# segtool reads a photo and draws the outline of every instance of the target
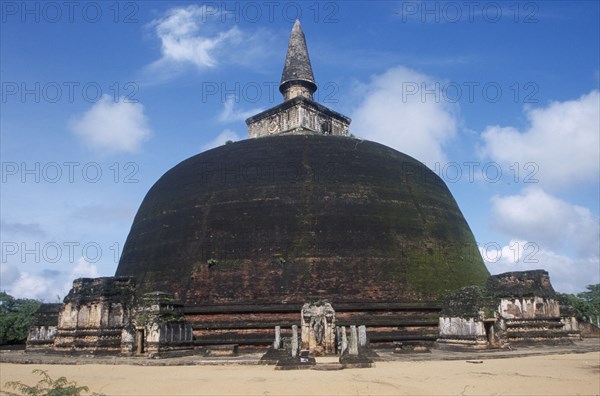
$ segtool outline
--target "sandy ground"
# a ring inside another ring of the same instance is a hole
[[[30,372],[36,368],[46,370],[54,378],[65,376],[81,385],[89,386],[90,390],[110,395],[456,395],[600,395],[600,352],[589,353],[522,357],[499,359],[482,359],[482,363],[470,363],[464,360],[448,361],[411,361],[377,362],[376,367],[368,369],[348,369],[336,371],[303,370],[285,371],[274,370],[274,366],[242,365],[210,366],[166,366],[100,365],[96,364],[70,365],[0,364],[0,379],[3,385],[8,380],[19,380],[29,384],[35,383],[39,378]]]

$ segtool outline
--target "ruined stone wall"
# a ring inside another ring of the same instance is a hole
[[[27,344],[27,349],[33,349],[41,347],[43,348],[48,347],[52,345],[57,332],[57,326],[36,326],[30,328],[28,335]]]
[[[560,304],[555,299],[532,296],[531,297],[509,298],[502,298],[499,304],[498,311],[504,319],[537,319],[560,318]]]
[[[439,317],[439,339],[436,341],[441,348],[450,347],[466,347],[476,349],[488,348],[489,344],[488,334],[486,332],[484,323],[481,319],[477,318],[443,317]]]
[[[187,323],[166,323],[162,324],[154,323],[146,327],[145,350],[146,353],[156,353],[191,347],[193,342],[193,330],[191,324]]]
[[[101,328],[122,327],[126,319],[123,304],[100,301],[93,303],[81,305],[76,303],[66,303],[63,307],[59,319],[58,325],[61,329],[76,328]]]
[[[560,305],[557,299],[535,296],[527,297],[510,297],[501,299],[498,308],[500,330],[498,335],[505,343],[557,343],[579,338],[577,326],[565,318],[561,318]]]
[[[568,342],[579,337],[577,321],[569,315],[569,309],[553,289],[547,272],[542,270],[511,272],[490,276],[485,288],[469,287],[463,288],[446,297],[440,320],[440,338],[437,343],[442,346],[467,346],[474,347],[501,346],[513,343],[557,343]],[[564,307],[565,313],[560,314]]]
[[[453,337],[471,339],[485,338],[486,335],[483,323],[482,321],[471,318],[466,319],[464,318],[457,318],[439,317],[439,329],[441,337]]]
[[[35,313],[32,323],[29,329],[26,348],[29,350],[36,349],[47,349],[52,347],[58,328],[58,317],[62,304],[56,304],[42,304]]]
[[[151,292],[145,294],[139,299],[134,311],[131,325],[122,333],[122,353],[145,354],[151,354],[182,349],[191,349],[193,345],[193,330],[191,324],[187,323],[181,311],[182,306],[171,294],[160,292]]]
[[[74,281],[73,287],[65,299],[59,314],[57,330],[54,342],[54,350],[68,352],[103,353],[119,353],[121,349],[121,337],[123,329],[129,322],[133,302],[135,285],[133,279],[128,277],[107,277],[103,278],[82,278]]]
[[[575,317],[565,317],[561,318],[561,320],[562,325],[563,323],[563,328],[565,331],[577,333],[580,331],[579,324],[579,323]],[[575,336],[577,337],[575,338],[581,338],[579,337]]]

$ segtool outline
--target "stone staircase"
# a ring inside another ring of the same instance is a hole
[[[506,331],[505,329],[506,339],[509,343],[548,343],[552,344],[569,342],[573,335],[579,335],[575,332],[564,330],[563,325],[559,318],[547,318],[545,319],[511,319],[505,320]]]
[[[120,353],[121,349],[121,328],[102,328],[92,327],[90,328],[64,329],[59,328],[54,341],[54,350],[58,352],[66,352],[75,353],[79,352],[88,354],[115,353]]]

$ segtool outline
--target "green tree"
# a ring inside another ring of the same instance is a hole
[[[24,342],[27,337],[28,331],[33,319],[33,315],[42,303],[40,301],[31,299],[17,299],[4,292],[0,292],[0,345]]]
[[[594,285],[589,285],[586,287],[587,291],[579,293],[577,296],[591,303],[596,309],[598,314],[600,314],[600,284],[596,284]]]
[[[576,295],[570,294],[566,295],[576,312],[578,319],[598,323],[600,320],[600,284],[586,286],[587,291],[581,292]]]
[[[577,296],[586,302],[587,307],[587,318],[591,321],[595,320],[597,325],[600,327],[600,284],[593,285],[589,285],[585,288],[588,290],[577,294]]]

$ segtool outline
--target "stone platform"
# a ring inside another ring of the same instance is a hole
[[[264,351],[240,349],[239,355],[231,357],[215,357],[205,356],[202,350],[196,355],[173,357],[152,358],[143,356],[136,357],[82,356],[73,356],[57,354],[48,354],[35,351],[31,352],[8,350],[0,351],[0,363],[35,364],[64,364],[71,365],[94,364],[119,365],[166,366],[205,365],[259,365]],[[588,339],[575,342],[571,345],[559,346],[548,346],[540,345],[515,347],[511,350],[505,349],[497,349],[463,352],[432,349],[430,353],[399,354],[394,353],[394,349],[376,349],[378,357],[372,360],[376,362],[397,361],[425,361],[498,359],[515,357],[538,356],[562,354],[583,353],[600,351],[600,339]],[[324,365],[328,365],[332,363],[323,361]]]

